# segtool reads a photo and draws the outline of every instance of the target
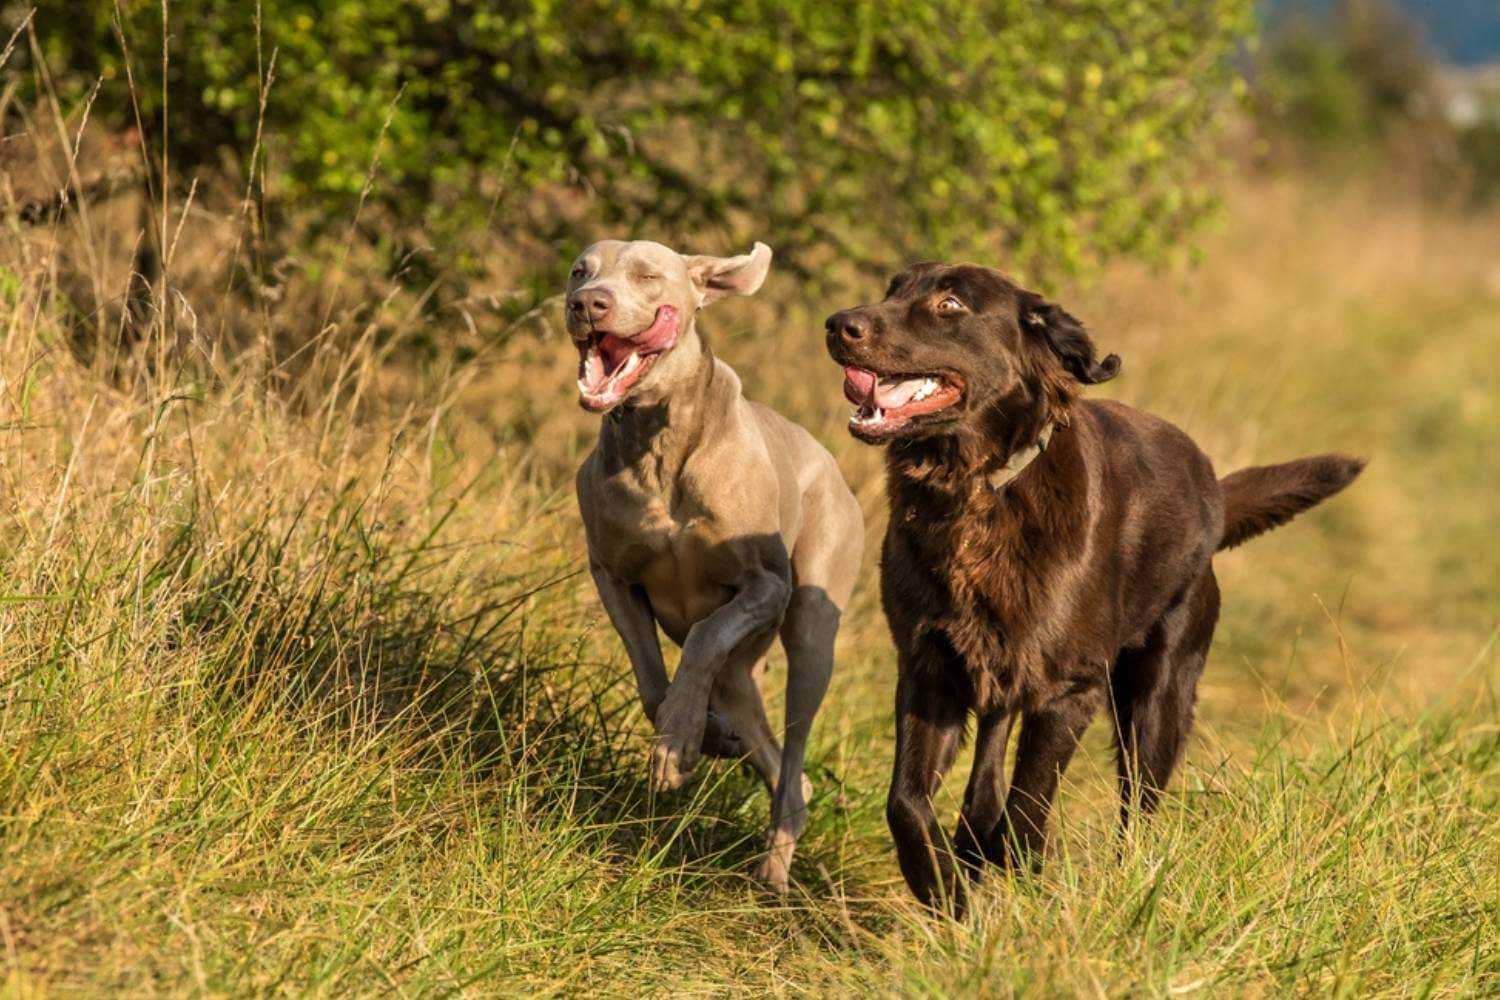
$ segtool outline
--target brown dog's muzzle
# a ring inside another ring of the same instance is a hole
[[[953,375],[889,370],[879,357],[878,343],[885,328],[878,306],[865,306],[839,311],[825,321],[827,347],[830,357],[844,369],[844,395],[856,407],[848,427],[857,438],[874,443],[898,433],[907,433],[921,425],[916,422],[939,418],[938,414],[953,407],[962,399],[963,383]]]
[[[836,345],[847,347],[856,345],[868,339],[873,329],[873,322],[863,309],[846,309],[831,315],[825,322],[830,353],[834,351]]]

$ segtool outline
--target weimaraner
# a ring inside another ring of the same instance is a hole
[[[603,415],[598,442],[577,473],[577,494],[586,531],[590,567],[600,598],[632,661],[642,705],[658,732],[650,757],[650,782],[657,791],[679,788],[701,754],[748,758],[773,796],[766,854],[753,874],[767,886],[785,892],[796,840],[804,828],[811,786],[802,772],[810,727],[830,682],[836,632],[857,575],[863,548],[863,515],[832,457],[807,431],[743,396],[736,372],[714,356],[695,326],[700,307],[726,295],[755,293],[767,275],[772,251],[758,242],[748,255],[727,258],[682,255],[656,242],[608,240],[586,248],[573,265],[566,296],[566,325],[580,355],[578,387],[583,408]],[[779,747],[756,682],[778,631],[788,660],[784,747]],[[683,651],[670,684],[657,632],[657,624]]]

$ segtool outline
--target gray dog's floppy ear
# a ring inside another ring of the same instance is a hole
[[[719,257],[703,255],[685,255],[683,259],[691,279],[704,304],[729,295],[750,295],[759,289],[766,277],[771,263],[772,251],[765,243],[756,242],[749,254],[730,257]]]
[[[1061,307],[1033,293],[1026,293],[1022,299],[1020,310],[1022,322],[1027,328],[1040,334],[1050,349],[1061,361],[1065,369],[1081,383],[1098,384],[1113,378],[1121,369],[1121,359],[1113,352],[1096,362],[1096,347],[1082,323]]]

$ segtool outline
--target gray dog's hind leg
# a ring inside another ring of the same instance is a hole
[[[769,634],[735,650],[716,678],[710,701],[712,711],[723,720],[735,750],[733,756],[745,756],[773,795],[781,764],[781,751],[768,720],[757,681],[764,668],[764,657],[775,636]],[[705,741],[705,753],[713,752]]]
[[[771,825],[767,836],[767,852],[754,874],[757,879],[776,891],[784,892],[789,886],[790,867],[797,840],[805,828],[811,786],[803,772],[806,748],[812,724],[827,690],[832,673],[834,648],[841,612],[819,587],[799,587],[794,594],[781,631],[788,661],[784,743],[779,774],[773,794]]]
[[[834,664],[834,645],[843,612],[853,591],[863,553],[863,517],[857,502],[844,484],[833,461],[824,454],[828,474],[810,492],[804,522],[791,558],[796,583],[780,631],[788,662],[784,742],[780,769],[773,796],[766,854],[754,873],[757,880],[782,893],[789,887],[790,868],[797,840],[806,827],[811,785],[803,772],[811,726],[828,688]]]

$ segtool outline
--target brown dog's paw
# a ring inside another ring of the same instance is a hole
[[[713,711],[708,711],[701,747],[703,756],[724,759],[737,759],[745,755],[747,751],[740,736],[732,730],[727,720]]]

